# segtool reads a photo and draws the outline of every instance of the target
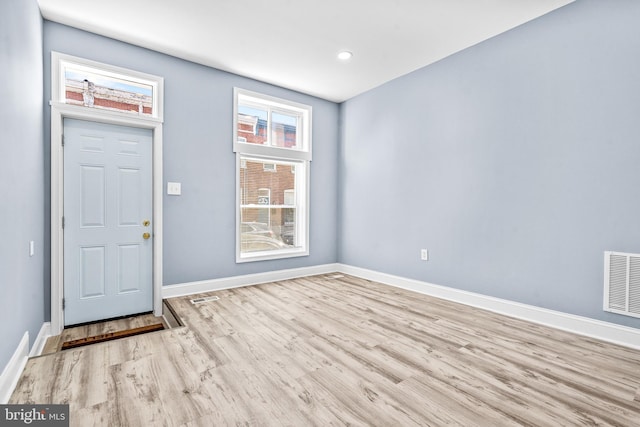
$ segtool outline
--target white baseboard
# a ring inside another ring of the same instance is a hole
[[[44,322],[36,338],[29,354],[29,357],[33,357],[41,355],[47,340],[51,335],[51,322]]]
[[[0,378],[0,404],[7,404],[16,386],[22,372],[27,362],[29,350],[29,334],[27,330],[24,335],[19,344],[12,357],[4,369]]]
[[[338,271],[369,280],[464,304],[562,330],[616,344],[640,350],[640,329],[633,328],[529,305],[470,292],[378,272],[342,264],[338,264]]]
[[[271,282],[334,272],[339,272],[378,282],[400,288],[464,304],[581,335],[640,350],[640,329],[633,328],[511,301],[457,289],[352,266],[337,263],[316,266],[224,278],[164,286],[162,294],[163,299]]]
[[[163,286],[162,293],[162,298],[169,298],[240,287],[296,278],[328,273],[338,271],[338,264],[327,264],[317,266],[298,268],[246,275],[201,281],[179,284]]]

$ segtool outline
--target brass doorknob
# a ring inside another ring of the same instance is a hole
[[[149,239],[151,237],[150,233],[146,232],[144,233],[142,234],[144,235],[142,235],[145,240]]]

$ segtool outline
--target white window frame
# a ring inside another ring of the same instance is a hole
[[[233,149],[236,154],[236,262],[239,263],[305,256],[309,256],[309,208],[310,164],[312,157],[311,125],[312,107],[294,102],[234,87],[233,132]],[[242,194],[240,183],[241,172],[247,159],[272,163],[276,165],[283,162],[299,164],[305,173],[296,174],[295,182],[296,218],[296,247],[278,250],[261,251],[242,253],[241,248]],[[267,130],[268,143],[264,144],[254,144],[241,141],[238,134],[238,107],[240,105],[251,105],[268,111]],[[270,145],[271,131],[271,112],[275,112],[299,116],[298,120],[296,148],[276,147]]]
[[[312,107],[310,106],[234,87],[234,115],[233,119],[234,139],[233,151],[237,153],[241,152],[245,154],[263,157],[284,158],[291,160],[312,160],[311,121]],[[268,109],[269,118],[266,132],[268,144],[255,144],[239,140],[238,127],[238,106],[240,102],[244,105],[252,105],[264,109]],[[299,126],[297,133],[296,149],[290,148],[278,147],[270,145],[271,135],[271,122],[270,118],[272,112],[299,116]]]

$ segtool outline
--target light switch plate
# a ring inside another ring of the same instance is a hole
[[[167,185],[167,194],[170,195],[181,195],[181,183],[177,182],[168,182]]]

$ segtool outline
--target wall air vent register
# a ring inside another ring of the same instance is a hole
[[[604,310],[611,312],[640,318],[640,254],[634,254],[606,251],[605,258]]]

